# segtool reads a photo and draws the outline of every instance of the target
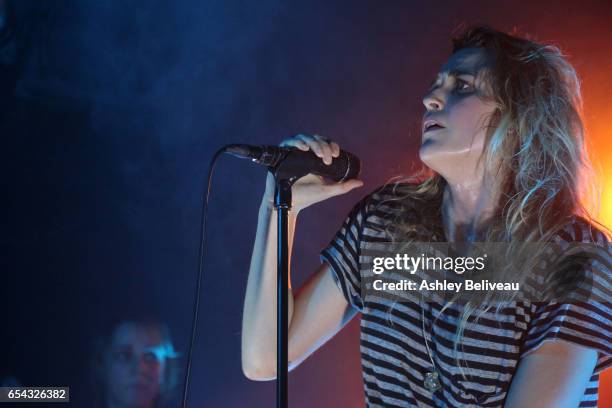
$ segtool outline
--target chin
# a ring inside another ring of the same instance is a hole
[[[419,159],[430,169],[441,175],[446,174],[452,175],[458,171],[462,171],[461,169],[463,166],[462,161],[451,155],[449,155],[437,146],[431,145],[430,146],[422,145],[419,151]]]
[[[435,162],[438,155],[436,151],[437,150],[434,142],[430,139],[424,141],[419,150],[418,154],[421,161],[430,167],[433,168],[431,165]]]

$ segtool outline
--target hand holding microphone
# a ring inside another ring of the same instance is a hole
[[[322,177],[311,173],[297,180],[292,187],[292,209],[296,213],[309,206],[332,197],[347,193],[355,188],[363,186],[363,181],[355,178],[337,183],[327,181]],[[282,141],[279,145],[281,147],[294,147],[305,152],[310,151],[316,155],[325,165],[329,166],[340,156],[341,152],[339,145],[334,142],[317,135],[310,136],[310,135],[299,134]],[[272,206],[274,199],[275,181],[273,175],[268,172],[266,183],[266,187],[263,200]]]

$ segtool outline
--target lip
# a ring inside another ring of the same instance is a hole
[[[431,119],[425,119],[423,122],[422,128],[422,132],[425,133],[432,131],[440,130],[446,127],[439,120]],[[430,128],[435,125],[440,126],[436,128]]]
[[[134,383],[129,385],[130,388],[138,390],[145,390],[149,389],[149,385],[144,383]]]

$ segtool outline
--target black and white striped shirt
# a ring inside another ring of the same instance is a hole
[[[390,216],[391,208],[377,205],[394,195],[390,186],[383,186],[357,203],[332,241],[321,253],[321,260],[329,263],[339,288],[350,305],[361,313],[360,334],[361,366],[367,407],[502,407],[519,360],[540,346],[544,341],[563,340],[598,350],[597,363],[579,407],[597,407],[599,374],[612,364],[612,310],[610,302],[575,303],[546,303],[516,302],[502,311],[501,316],[487,313],[464,333],[463,348],[459,349],[459,358],[467,361],[466,379],[461,375],[452,346],[460,311],[458,306],[450,306],[439,316],[443,303],[425,302],[423,311],[418,302],[394,303],[390,313],[391,300],[363,295],[361,269],[363,247],[369,242],[389,240],[378,227]],[[592,236],[603,249],[609,266],[612,256],[612,249],[604,234],[582,218],[576,217],[575,221],[559,234],[559,239],[568,242],[582,242]],[[422,312],[425,316],[426,336],[443,387],[433,393],[424,388],[424,375],[433,368],[423,337]],[[611,288],[611,273],[608,268],[598,284],[610,293]],[[440,214],[439,224],[429,228],[440,240],[445,241]],[[420,202],[409,205],[428,205],[439,214],[440,201],[435,203]]]

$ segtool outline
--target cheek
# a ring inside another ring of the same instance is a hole
[[[472,145],[473,148],[482,148],[483,146],[486,133],[486,127],[489,118],[495,109],[495,104],[491,102],[485,102],[475,96],[471,96],[453,103],[448,110],[448,119],[453,141],[458,144],[466,146]]]
[[[154,385],[158,384],[162,381],[164,373],[164,364],[152,364],[149,366],[147,366],[142,369],[141,373],[150,385]]]
[[[132,380],[132,376],[127,365],[114,364],[110,364],[107,369],[106,376],[106,389],[109,394],[120,400],[130,399],[130,395],[128,386]]]
[[[121,386],[128,383],[130,380],[131,374],[128,366],[119,364],[110,364],[108,368],[108,374],[107,378],[108,378],[109,385],[114,386]]]
[[[156,366],[150,368],[149,373],[150,376],[155,379],[160,379],[162,375],[163,371],[161,366],[160,365],[156,365]]]

